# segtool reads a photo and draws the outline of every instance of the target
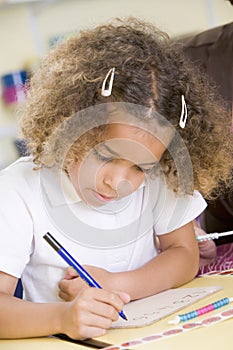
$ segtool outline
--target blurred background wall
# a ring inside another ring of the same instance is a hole
[[[17,85],[17,79],[21,77],[24,71],[30,74],[36,67],[39,61],[56,41],[74,31],[91,27],[115,17],[126,17],[132,15],[150,21],[169,34],[172,38],[186,36],[232,21],[233,15],[233,8],[227,0],[117,0],[31,0],[26,1],[20,0],[0,0],[0,76],[1,80],[0,93],[0,169],[18,158],[19,154],[15,142],[18,132],[16,112],[19,101],[10,100],[11,84]]]

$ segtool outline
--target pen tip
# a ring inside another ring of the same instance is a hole
[[[119,311],[119,315],[125,320],[128,321],[127,317],[126,316],[123,312],[122,310],[120,313]]]

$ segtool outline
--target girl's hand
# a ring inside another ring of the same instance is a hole
[[[211,263],[216,257],[217,252],[216,250],[216,246],[213,240],[208,240],[206,241],[198,242],[199,251],[200,257],[200,264],[199,262],[200,267]],[[205,231],[200,228],[196,226],[194,227],[195,231],[195,234],[199,236],[200,235],[205,235],[206,233]]]
[[[58,283],[59,289],[59,295],[63,300],[68,301],[72,301],[83,288],[89,287],[78,275],[76,271],[70,266],[66,271],[64,278]],[[84,265],[84,267],[89,274],[101,285],[101,287],[107,290],[112,290],[113,284],[111,284],[111,279],[113,278],[113,274],[104,269],[88,265]]]
[[[88,287],[90,288],[83,288],[72,302],[64,303],[64,308],[60,318],[61,320],[61,333],[65,333],[70,337],[76,339],[82,339],[100,336],[105,334],[107,329],[111,327],[112,322],[117,320],[119,316],[119,311],[123,309],[124,303],[129,302],[129,297],[126,293],[116,292],[111,292],[101,289]]]

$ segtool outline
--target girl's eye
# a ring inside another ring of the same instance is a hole
[[[114,159],[113,158],[113,157],[104,156],[104,155],[99,153],[95,148],[94,150],[94,154],[97,159],[103,162],[108,162]]]
[[[150,168],[146,169],[148,168],[143,168],[137,165],[135,165],[136,169],[139,171],[149,175],[153,173],[156,167],[157,166],[155,166],[151,168]]]

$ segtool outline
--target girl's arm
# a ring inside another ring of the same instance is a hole
[[[135,270],[125,272],[113,273],[91,266],[86,267],[89,273],[106,289],[121,289],[130,295],[131,300],[133,300],[149,296],[168,289],[177,287],[193,279],[197,273],[199,265],[199,253],[194,231],[193,223],[191,222],[168,234],[159,236],[161,253],[143,266]],[[60,296],[66,300],[72,300],[83,283],[79,278],[71,278],[76,276],[71,274],[64,279],[59,284],[60,290]]]
[[[154,258],[139,269],[129,272],[119,274],[117,279],[122,279],[121,285],[123,290],[128,292],[132,300],[152,295],[171,288],[174,288],[186,283],[195,277],[197,273],[199,265],[199,257],[198,246],[196,241],[192,222],[171,233],[159,236],[161,253]]]
[[[118,313],[123,307],[124,302],[129,302],[129,297],[123,293],[114,293],[100,289],[94,288],[83,288],[72,302],[40,303],[36,303],[23,300],[13,297],[14,290],[17,282],[16,278],[0,271],[0,338],[22,338],[46,336],[58,333],[62,333],[66,334],[72,338],[81,339],[103,335],[111,325],[112,321],[117,320],[119,316]]]

